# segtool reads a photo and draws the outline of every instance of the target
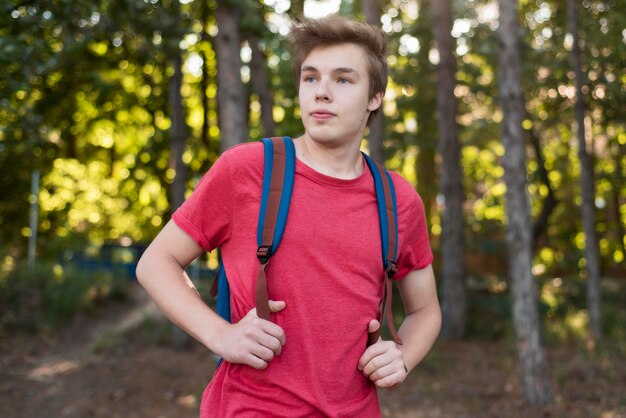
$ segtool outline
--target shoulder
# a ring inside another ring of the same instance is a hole
[[[231,168],[234,168],[244,166],[244,167],[257,164],[262,164],[263,160],[263,144],[259,141],[255,141],[253,142],[249,142],[238,144],[228,149],[221,155],[220,159]]]
[[[418,193],[413,185],[401,175],[393,171],[389,171],[393,184],[396,194],[397,199],[410,200],[421,199]]]
[[[397,208],[400,216],[420,213],[424,212],[423,202],[419,194],[413,184],[412,184],[401,175],[395,172],[389,171],[392,179],[395,191]]]
[[[255,177],[262,174],[263,168],[263,144],[259,141],[238,144],[224,151],[210,169],[207,174],[216,176],[225,175],[231,178],[235,182],[249,176]]]

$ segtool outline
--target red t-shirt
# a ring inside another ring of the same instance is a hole
[[[200,417],[379,417],[380,410],[375,387],[356,367],[366,347],[368,322],[377,317],[381,298],[383,273],[379,224],[373,179],[367,167],[359,178],[344,180],[323,175],[297,160],[294,188],[285,231],[279,248],[271,260],[267,276],[269,299],[286,301],[285,310],[271,315],[271,320],[285,330],[286,342],[280,355],[271,361],[265,370],[257,370],[247,366],[225,362],[218,368],[203,395],[200,410]],[[231,290],[232,322],[237,322],[255,306],[255,287],[258,268],[256,235],[263,173],[263,144],[256,142],[239,145],[226,152],[203,178],[192,195],[173,215],[173,220],[207,251],[220,247]],[[399,235],[396,279],[402,279],[411,271],[427,267],[432,259],[422,202],[413,187],[399,175],[391,174],[397,195]]]

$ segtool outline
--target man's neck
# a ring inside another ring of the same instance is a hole
[[[360,144],[355,141],[342,145],[336,146],[336,144],[326,144],[312,139],[306,134],[294,140],[297,158],[313,169],[323,174],[333,177],[343,179],[351,179],[359,177],[362,173],[364,168],[363,164],[363,160],[360,153]]]

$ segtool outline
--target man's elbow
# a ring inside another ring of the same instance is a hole
[[[148,252],[146,251],[139,260],[135,269],[135,273],[138,283],[144,287],[145,287],[146,282],[149,277],[148,271],[148,265],[147,256],[149,256]]]
[[[437,303],[434,310],[433,315],[433,319],[435,335],[436,337],[439,336],[441,330],[442,324],[442,314],[441,309],[439,303]]]

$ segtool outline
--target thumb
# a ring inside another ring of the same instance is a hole
[[[270,300],[268,301],[269,303],[270,311],[274,313],[282,311],[286,306],[286,302],[282,301],[274,301]]]
[[[368,333],[372,333],[380,329],[380,323],[378,320],[374,319],[375,320],[371,320],[368,325]]]

